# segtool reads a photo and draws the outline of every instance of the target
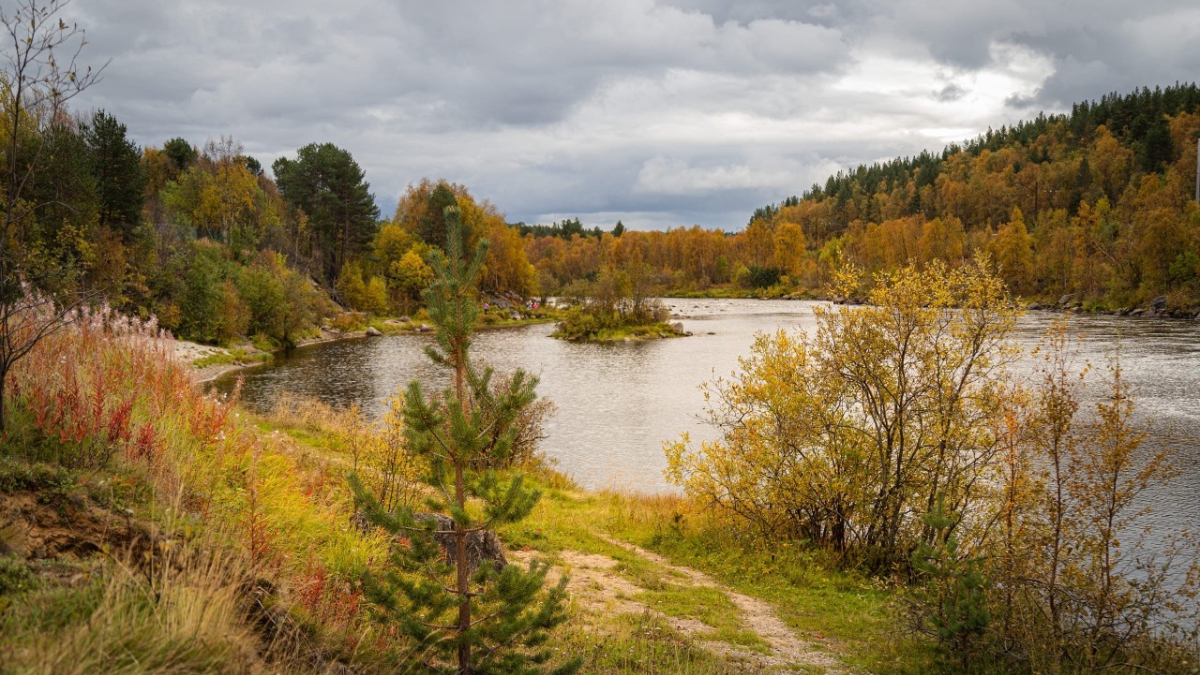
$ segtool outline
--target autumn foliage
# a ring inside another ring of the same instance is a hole
[[[835,554],[845,565],[860,566],[914,583],[914,622],[963,665],[992,652],[1042,672],[1090,672],[1132,664],[1155,668],[1181,656],[1178,630],[1193,625],[1200,570],[1198,542],[1186,535],[1149,545],[1142,492],[1175,476],[1168,451],[1148,453],[1140,446],[1146,433],[1132,421],[1133,401],[1116,361],[1109,368],[1110,397],[1083,411],[1080,364],[1073,363],[1065,325],[1056,327],[1037,351],[1036,377],[1022,376],[1013,365],[1018,353],[1009,338],[1017,314],[1003,285],[981,259],[952,271],[938,264],[877,276],[865,306],[818,307],[814,334],[760,334],[737,375],[704,385],[709,420],[720,432],[717,440],[694,445],[686,437],[666,445],[669,478],[698,502],[769,545],[782,540],[802,541]],[[840,293],[849,293],[855,278],[843,275]]]

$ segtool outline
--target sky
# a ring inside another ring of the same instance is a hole
[[[106,66],[101,81],[71,103],[76,111],[102,108],[127,125],[131,139],[146,147],[180,135],[196,144],[230,135],[265,166],[311,142],[330,142],[351,152],[364,171],[383,214],[389,217],[406,186],[426,177],[465,184],[475,197],[492,201],[511,222],[545,223],[573,217],[608,230],[619,220],[635,230],[697,225],[734,231],[745,226],[755,208],[797,194],[841,169],[942,147],[1043,112],[1063,112],[1076,101],[1200,78],[1200,4],[1192,0],[857,0],[843,3],[794,0],[499,0],[466,2],[455,0],[73,0],[60,14],[87,31],[81,62]],[[7,13],[15,0],[0,0]]]

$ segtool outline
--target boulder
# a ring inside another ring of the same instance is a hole
[[[497,535],[489,530],[479,530],[466,534],[468,572],[473,575],[485,561],[490,562],[498,573],[508,564]],[[448,515],[432,513],[434,514],[419,514],[414,517],[420,523],[427,523],[432,520],[435,524],[435,539],[446,555],[451,564],[455,563],[453,553],[456,543],[454,520]]]
[[[1153,310],[1158,311],[1165,309],[1167,304],[1167,300],[1166,296],[1157,296],[1150,301],[1150,306]]]
[[[1076,299],[1076,294],[1065,294],[1059,299],[1058,304],[1060,306],[1066,306]]]
[[[365,332],[365,336],[370,337],[378,337],[384,334],[379,330],[373,326],[367,328]]]
[[[423,323],[417,327],[416,331],[423,333],[432,332],[433,328],[427,324]]]
[[[467,548],[468,570],[470,574],[474,574],[483,562],[489,561],[498,573],[508,564],[499,539],[492,530],[480,530],[467,533]],[[455,524],[452,518],[446,514],[426,513],[413,516],[418,524],[434,523],[434,538],[446,556],[451,565],[455,564],[453,553],[456,545]],[[354,528],[362,532],[369,532],[374,527],[363,512],[355,512],[350,519]]]
[[[1037,302],[1032,302],[1027,308],[1028,310],[1033,311],[1037,311],[1043,309],[1043,306]]]
[[[671,328],[677,333],[684,333],[684,328],[682,322],[675,322],[670,324]]]

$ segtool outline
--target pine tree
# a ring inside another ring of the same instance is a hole
[[[445,208],[447,249],[445,257],[434,256],[434,280],[423,295],[436,330],[435,344],[426,350],[432,360],[453,372],[453,385],[438,396],[427,397],[418,381],[409,383],[405,397],[404,420],[408,450],[426,459],[431,467],[430,483],[439,493],[427,503],[435,513],[448,513],[450,518],[416,514],[402,505],[389,514],[352,473],[351,488],[368,519],[397,537],[388,568],[380,577],[366,576],[364,586],[379,619],[395,623],[428,654],[426,665],[434,672],[460,674],[541,673],[551,654],[545,646],[549,630],[565,621],[565,577],[547,592],[543,591],[548,564],[533,562],[526,571],[512,564],[500,568],[485,561],[472,571],[468,561],[468,538],[489,534],[491,527],[525,518],[540,498],[540,492],[527,487],[519,474],[507,480],[485,467],[508,454],[517,431],[517,414],[534,401],[537,379],[518,369],[505,389],[496,393],[489,386],[493,370],[472,366],[469,351],[478,316],[477,286],[487,246],[482,241],[469,261],[462,253],[463,235],[456,207]],[[581,663],[576,659],[551,671],[557,675],[575,672]],[[452,543],[444,552],[438,541]]]
[[[145,178],[141,163],[141,151],[126,137],[126,126],[104,111],[100,110],[94,113],[89,123],[82,126],[83,137],[90,152],[91,171],[96,183],[99,201],[98,225],[118,231],[125,242],[131,241],[141,216]]]

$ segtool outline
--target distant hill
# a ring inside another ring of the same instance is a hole
[[[980,135],[964,144],[841,172],[795,197],[757,209],[749,222],[799,223],[813,248],[834,247],[848,260],[870,270],[890,269],[908,260],[948,259],[952,264],[980,248],[991,253],[1014,290],[1027,295],[1050,298],[1073,292],[1099,306],[1131,305],[1162,294],[1172,295],[1173,305],[1195,306],[1200,299],[1200,214],[1194,201],[1197,139],[1200,134],[1200,87],[1192,83],[1106,96],[1074,105],[1070,113],[1038,117]]]

